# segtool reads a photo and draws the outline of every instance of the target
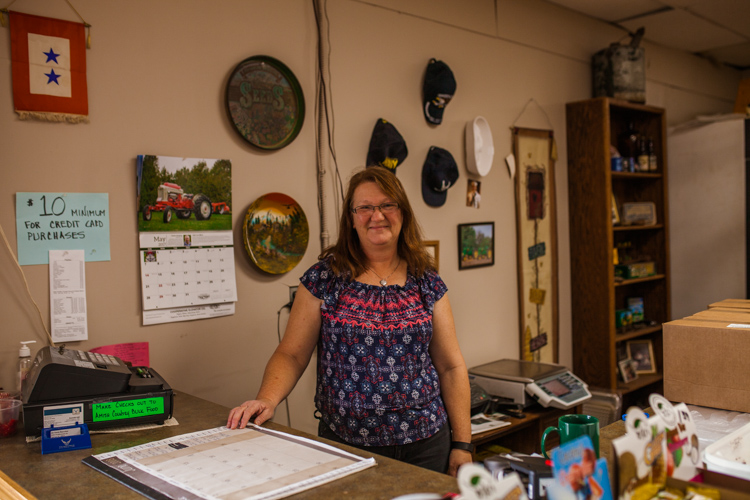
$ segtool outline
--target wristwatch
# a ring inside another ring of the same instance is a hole
[[[471,443],[467,442],[455,441],[451,441],[451,450],[456,449],[467,451],[471,453],[473,453],[475,449],[475,446]]]

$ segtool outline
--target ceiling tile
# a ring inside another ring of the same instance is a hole
[[[645,27],[645,39],[671,48],[704,54],[738,68],[750,68],[750,0],[546,0],[588,16],[619,25],[632,33],[641,26]]]
[[[688,9],[692,12],[711,21],[723,26],[744,36],[750,38],[750,2],[747,0],[713,0],[709,1],[702,1],[698,4],[689,6]]]
[[[725,47],[710,50],[702,53],[703,55],[739,68],[750,68],[750,42],[746,42],[746,43]]]
[[[658,0],[666,5],[671,7],[676,8],[688,9],[694,6],[699,4],[713,2],[713,0]]]
[[[548,0],[551,2],[578,12],[584,13],[595,18],[611,22],[617,21],[657,10],[664,7],[662,3],[656,0],[609,0],[605,1],[599,0]]]
[[[635,31],[641,26],[645,27],[645,38],[654,42],[670,47],[685,50],[689,52],[701,52],[725,46],[739,44],[745,42],[744,38],[727,29],[682,10],[671,10],[641,17],[619,23],[622,26],[630,31]]]

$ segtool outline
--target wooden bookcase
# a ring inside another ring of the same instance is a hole
[[[573,372],[593,387],[621,394],[624,410],[652,392],[662,392],[662,323],[670,321],[669,254],[667,180],[666,128],[664,109],[607,98],[597,98],[566,104],[572,301]],[[620,149],[620,139],[631,123],[642,135],[652,138],[658,165],[656,172],[612,172],[610,146]],[[626,352],[628,340],[652,340],[656,373],[640,375],[626,384],[618,374],[618,352]],[[614,254],[616,247],[628,245],[631,256],[641,256],[655,263],[656,275],[620,281],[615,279]],[[645,226],[624,226],[613,223],[612,208],[613,195],[620,211],[624,202],[654,202],[656,210],[656,224]],[[628,297],[643,297],[645,321],[651,326],[616,328],[615,315],[617,310],[626,309]]]

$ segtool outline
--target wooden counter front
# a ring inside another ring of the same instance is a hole
[[[175,392],[174,415],[180,425],[131,432],[91,434],[92,449],[41,455],[41,442],[27,444],[22,429],[13,437],[0,439],[0,472],[39,500],[51,499],[58,500],[88,498],[105,498],[109,500],[132,499],[144,499],[140,494],[82,463],[83,459],[89,456],[148,443],[166,438],[221,426],[226,424],[229,408],[180,392]],[[403,494],[432,492],[440,494],[459,491],[455,478],[377,455],[371,454],[274,423],[265,423],[264,427],[324,442],[359,456],[375,458],[377,465],[288,498],[297,500],[347,498],[390,499]]]

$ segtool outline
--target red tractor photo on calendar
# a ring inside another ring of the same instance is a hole
[[[138,187],[139,231],[168,231],[173,232],[223,230],[231,229],[231,163],[227,160],[213,160],[156,156],[138,156]]]
[[[165,183],[158,186],[158,196],[155,205],[145,205],[142,209],[142,216],[144,221],[150,221],[154,212],[163,212],[163,223],[170,223],[174,214],[180,219],[189,219],[194,212],[196,220],[208,220],[214,212],[214,208],[209,199],[205,195],[199,194],[186,194],[180,186],[170,183]],[[223,214],[227,204],[222,202],[220,210]]]

